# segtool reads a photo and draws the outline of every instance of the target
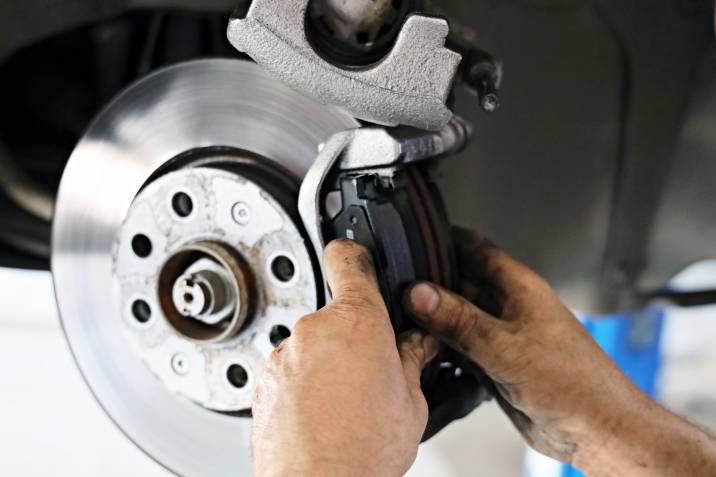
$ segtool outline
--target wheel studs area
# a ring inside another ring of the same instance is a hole
[[[292,327],[300,317],[317,309],[317,287],[306,242],[284,207],[258,185],[231,171],[214,168],[193,167],[169,173],[148,184],[136,197],[123,224],[114,259],[114,268],[127,335],[145,366],[171,391],[211,410],[234,413],[249,409],[257,380],[270,353],[290,336]]]

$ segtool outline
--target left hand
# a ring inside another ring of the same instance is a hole
[[[420,376],[423,368],[438,352],[437,340],[418,331],[410,332],[396,340],[378,285],[370,256],[364,248],[350,241],[340,240],[330,243],[324,253],[324,268],[334,301],[321,310],[303,318],[296,325],[291,336],[275,350],[258,385],[254,401],[252,448],[255,474],[260,477],[292,475],[329,476],[397,476],[405,474],[414,461],[428,417],[428,408],[420,386]]]

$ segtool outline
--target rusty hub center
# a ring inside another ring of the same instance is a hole
[[[159,275],[159,301],[165,316],[174,329],[183,335],[196,341],[217,342],[230,338],[238,332],[246,321],[255,292],[253,275],[246,261],[232,248],[222,243],[210,241],[201,241],[181,248],[170,257],[164,265]]]

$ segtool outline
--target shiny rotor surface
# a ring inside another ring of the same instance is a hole
[[[65,333],[82,374],[105,411],[138,446],[163,465],[182,476],[237,476],[249,472],[249,420],[209,411],[166,390],[134,354],[124,334],[112,284],[112,252],[121,225],[136,194],[155,171],[180,154],[193,149],[214,146],[241,148],[273,160],[302,178],[315,157],[318,145],[338,131],[359,126],[356,121],[341,111],[328,108],[298,94],[267,75],[256,65],[247,61],[211,59],[183,63],[156,72],[131,86],[100,113],[70,158],[60,186],[53,227],[52,266],[56,295]]]

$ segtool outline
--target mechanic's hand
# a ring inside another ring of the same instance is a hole
[[[702,432],[667,412],[640,392],[616,367],[545,281],[533,271],[491,244],[466,231],[457,229],[455,233],[461,272],[465,281],[462,292],[467,299],[426,283],[415,284],[407,292],[408,306],[422,326],[481,367],[472,371],[486,374],[493,381],[495,397],[529,444],[541,452],[564,462],[573,463],[585,470],[597,469],[593,475],[706,475],[716,470],[716,445]]]
[[[334,301],[323,309],[299,320],[292,335],[275,350],[258,385],[253,407],[253,458],[256,475],[260,477],[293,475],[328,476],[396,476],[404,474],[413,463],[428,416],[427,404],[420,388],[420,371],[438,352],[438,342],[416,330],[396,340],[376,279],[370,256],[364,248],[346,239],[330,243],[324,254],[325,270]]]
[[[463,280],[463,294],[474,302],[483,304],[482,309],[466,299],[430,284],[418,283],[410,289],[410,309],[425,328],[479,365],[494,382],[496,398],[528,442],[538,450],[557,459],[569,462],[592,424],[591,419],[603,419],[609,417],[598,415],[616,392],[622,392],[630,386],[584,328],[544,281],[534,272],[491,244],[461,229],[454,230]],[[594,410],[585,416],[584,407]],[[489,313],[483,308],[491,308],[495,315]]]

